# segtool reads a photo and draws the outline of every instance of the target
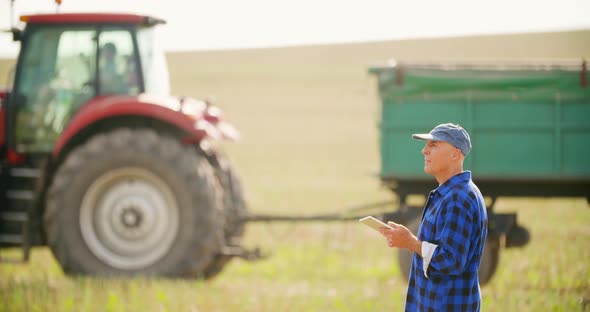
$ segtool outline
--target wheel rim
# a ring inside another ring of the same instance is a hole
[[[179,208],[173,193],[168,185],[160,178],[147,170],[140,168],[126,167],[112,170],[104,174],[94,181],[84,195],[80,212],[80,225],[83,238],[92,253],[104,262],[113,267],[120,269],[139,269],[151,265],[163,257],[171,248],[178,232],[179,216]]]

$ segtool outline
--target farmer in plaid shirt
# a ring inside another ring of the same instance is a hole
[[[427,141],[422,151],[425,160],[424,171],[434,176],[440,185],[428,195],[417,237],[402,225],[389,222],[393,229],[382,228],[381,232],[386,238],[390,247],[406,248],[414,252],[410,274],[405,309],[407,311],[480,311],[481,298],[478,275],[478,270],[487,234],[487,217],[485,203],[479,190],[471,179],[471,173],[463,170],[463,160],[471,148],[470,138],[467,132],[458,125],[448,123],[439,125],[428,134],[414,134],[413,138]]]

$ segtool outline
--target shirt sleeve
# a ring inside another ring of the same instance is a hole
[[[443,204],[442,209],[437,221],[435,240],[431,243],[438,246],[433,251],[429,266],[425,269],[430,269],[430,273],[446,275],[457,275],[462,273],[468,262],[467,256],[471,243],[471,238],[473,230],[472,203],[467,199],[462,199],[456,194],[452,194],[452,199]]]
[[[428,278],[427,271],[428,273],[428,268],[435,250],[438,246],[434,244],[427,242],[422,242],[421,247],[421,252],[423,260],[423,267],[424,275],[427,279]]]

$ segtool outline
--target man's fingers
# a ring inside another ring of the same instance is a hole
[[[395,228],[399,227],[399,224],[396,223],[392,221],[388,221],[387,224],[391,226],[395,229]]]

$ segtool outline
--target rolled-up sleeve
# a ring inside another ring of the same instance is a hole
[[[423,267],[424,275],[427,279],[428,277],[428,273],[427,275],[429,265],[435,250],[438,246],[434,244],[424,241],[421,245],[421,249],[423,261]]]
[[[435,274],[452,275],[457,275],[462,273],[467,265],[468,259],[468,251],[471,243],[470,239],[473,229],[471,204],[469,200],[464,200],[455,198],[443,205],[441,213],[437,221],[436,227],[437,229],[434,242],[429,242],[438,245],[434,251],[428,269],[429,275]]]

